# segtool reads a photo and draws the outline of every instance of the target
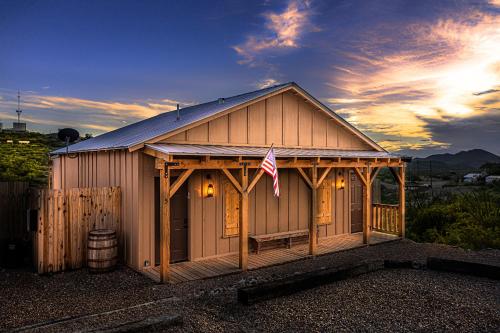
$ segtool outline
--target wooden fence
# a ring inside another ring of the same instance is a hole
[[[88,231],[96,229],[111,229],[116,231],[118,240],[121,241],[121,220],[120,216],[121,206],[121,193],[119,187],[105,187],[101,188],[77,188],[61,190],[41,190],[38,194],[38,222],[35,240],[35,255],[38,273],[56,272],[71,269],[81,268],[86,265]]]
[[[399,210],[399,205],[379,204],[373,204],[372,221],[372,230],[387,233],[394,234],[398,235],[400,230],[398,230]]]

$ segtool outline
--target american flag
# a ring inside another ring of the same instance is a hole
[[[278,173],[275,156],[274,153],[273,148],[272,146],[266,155],[261,165],[261,168],[269,175],[273,178],[273,182],[274,194],[277,197],[279,197],[279,192]]]

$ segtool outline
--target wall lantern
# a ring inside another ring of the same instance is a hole
[[[340,190],[344,190],[345,185],[345,181],[343,176],[341,172],[339,172],[338,189]]]
[[[207,186],[206,197],[210,198],[214,196],[214,187],[210,174],[208,174],[206,178],[207,178],[207,182],[208,184]]]

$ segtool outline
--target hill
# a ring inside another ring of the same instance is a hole
[[[64,145],[58,139],[56,134],[44,134],[32,132],[17,133],[9,132],[0,132],[0,181],[24,181],[36,186],[42,186],[47,183],[49,158],[48,154],[50,151]]]
[[[427,174],[431,168],[434,175],[447,174],[452,173],[463,174],[474,171],[479,171],[480,167],[488,163],[500,163],[500,156],[481,149],[475,149],[467,151],[463,151],[453,154],[448,153],[431,155],[425,158],[415,158],[409,166],[412,171],[418,174],[422,173]]]

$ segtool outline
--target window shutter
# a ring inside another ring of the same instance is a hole
[[[320,186],[317,191],[317,211],[316,216],[318,225],[323,225],[332,223],[332,204],[331,200],[332,184],[332,179],[325,179]]]
[[[228,180],[224,180],[223,185],[225,209],[224,220],[224,236],[226,237],[239,236],[239,223],[240,213],[239,209],[240,203],[239,193],[234,187]]]

